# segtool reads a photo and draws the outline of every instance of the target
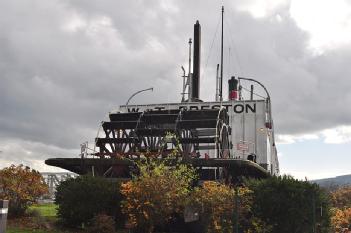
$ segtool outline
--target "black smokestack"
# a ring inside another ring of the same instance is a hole
[[[201,27],[198,20],[197,20],[195,25],[194,23],[194,40],[193,47],[194,45],[193,54],[193,66],[192,85],[192,99],[199,99],[200,91],[200,70],[201,50]]]

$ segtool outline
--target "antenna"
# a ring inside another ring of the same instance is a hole
[[[222,6],[222,21],[221,30],[222,28],[221,35],[221,69],[220,74],[221,72],[220,77],[220,101],[223,101],[222,91],[223,81],[223,20],[224,10],[224,6]]]

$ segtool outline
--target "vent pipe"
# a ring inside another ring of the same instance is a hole
[[[195,100],[199,99],[200,93],[200,71],[201,51],[201,27],[198,20],[197,20],[195,25],[194,23],[194,28],[193,53],[193,73],[191,78],[192,82],[192,87],[191,85],[192,90],[191,95],[192,93],[191,100]]]

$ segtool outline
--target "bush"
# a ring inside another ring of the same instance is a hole
[[[333,216],[332,216],[331,220],[334,232],[342,232],[343,229],[351,230],[350,228],[351,224],[351,208],[340,209],[334,208],[333,207],[332,212]]]
[[[341,187],[331,193],[331,197],[332,205],[333,207],[341,209],[346,208],[351,208],[351,186],[344,186],[346,187]]]
[[[236,226],[235,221],[239,221],[237,225],[241,232],[254,232],[256,233],[265,232],[261,230],[270,228],[257,218],[253,218],[251,214],[252,196],[252,191],[245,187],[237,187],[236,191],[229,186],[212,181],[205,181],[201,187],[198,187],[191,193],[188,205],[198,212],[200,215],[200,220],[199,224],[204,228],[202,231],[212,233],[233,232],[233,226]]]
[[[120,199],[121,197],[119,192],[120,184],[100,177],[80,176],[76,178],[72,178],[62,182],[57,188],[55,203],[58,205],[58,216],[63,224],[75,227],[88,224],[91,219],[96,215],[102,213],[119,218],[120,216]]]
[[[43,179],[42,175],[37,171],[30,168],[26,166],[20,165],[16,166],[12,164],[11,166],[0,170],[0,199],[5,199],[9,200],[9,217],[16,217],[23,216],[29,205],[35,203],[38,198],[44,194],[48,193],[48,188]]]
[[[233,189],[228,186],[212,181],[205,181],[202,187],[197,188],[192,192],[190,197],[190,201],[188,205],[197,210],[200,215],[201,219],[201,224],[205,229],[206,232],[233,232],[232,228],[233,224],[232,220],[234,212],[234,202],[235,194]]]
[[[344,186],[346,187],[341,187],[333,191],[330,195],[333,208],[332,209],[332,216],[331,220],[333,229],[333,232],[348,232],[351,228],[351,186]]]
[[[261,180],[253,180],[247,181],[248,188],[253,191],[253,199],[252,212],[255,217],[257,217],[273,227],[270,232],[275,233],[293,233],[297,232],[302,233],[309,233],[313,231],[313,228],[318,226],[318,232],[329,232],[330,220],[329,201],[325,192],[319,188],[319,186],[306,181],[300,181],[288,176],[284,176],[282,177],[272,177]]]
[[[196,176],[196,172],[194,168],[182,164],[172,167],[167,166],[164,162],[154,161],[147,161],[148,162],[139,165],[140,174],[132,180],[122,185],[121,193],[127,198],[122,203],[122,210],[127,215],[128,219],[127,225],[133,228],[137,231],[144,232],[153,232],[155,226],[161,227],[168,223],[173,217],[175,213],[181,213],[187,196],[191,189],[192,183]]]
[[[99,214],[95,216],[94,217],[91,221],[90,225],[87,230],[88,233],[114,233],[116,232],[115,227],[115,223],[114,219],[110,216],[103,214]]]

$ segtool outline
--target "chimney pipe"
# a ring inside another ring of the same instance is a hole
[[[201,51],[201,27],[198,20],[197,20],[195,25],[194,23],[194,33],[193,62],[193,66],[192,85],[192,96],[191,96],[193,100],[199,99],[200,93],[200,71]]]

